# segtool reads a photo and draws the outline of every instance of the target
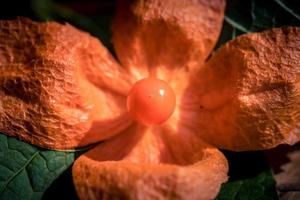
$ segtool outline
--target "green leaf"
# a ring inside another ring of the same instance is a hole
[[[217,200],[237,200],[239,199],[244,200],[249,199],[254,200],[271,199],[269,200],[276,198],[276,194],[274,189],[275,187],[275,181],[274,181],[272,173],[268,170],[263,172],[252,178],[235,181],[229,182],[223,185],[223,186],[217,198]],[[270,193],[271,190],[271,195]]]
[[[232,39],[241,34],[252,32],[257,32],[276,27],[287,26],[287,25],[294,26],[300,26],[300,8],[298,0],[242,0],[244,1],[236,0],[228,0],[226,10],[223,26],[222,32],[218,43],[216,46],[217,48],[224,43]]]
[[[41,199],[44,193],[56,178],[68,168],[70,167],[74,160],[75,152],[67,152],[47,150],[35,147],[24,142],[17,140],[17,139],[0,134],[0,199],[20,199],[24,200],[31,199]]]
[[[259,151],[253,152],[234,152],[224,151],[224,153],[228,159],[229,163],[229,182],[223,184],[220,192],[215,200],[271,200],[278,199],[276,189],[275,187],[276,183],[274,179],[267,161],[263,153]]]

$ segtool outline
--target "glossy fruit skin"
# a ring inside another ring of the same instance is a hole
[[[175,107],[176,101],[175,95],[173,90],[166,82],[156,78],[150,77],[138,81],[134,84],[128,95],[127,100],[127,107],[130,114],[135,120],[147,126],[160,124],[164,122],[171,116],[173,112]]]

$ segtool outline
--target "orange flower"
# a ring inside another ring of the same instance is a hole
[[[120,1],[113,25],[113,42],[121,67],[97,39],[69,25],[61,25],[53,22],[43,23],[36,23],[26,19],[0,22],[0,126],[0,130],[36,145],[52,149],[66,149],[84,146],[103,141],[77,159],[73,167],[73,179],[80,199],[213,199],[218,192],[221,184],[227,180],[228,165],[226,159],[216,147],[239,151],[271,148],[281,143],[293,143],[300,140],[299,128],[300,108],[299,84],[300,62],[300,28],[292,27],[272,29],[261,33],[247,34],[230,41],[209,57],[219,35],[224,15],[225,2],[221,0],[182,1],[178,0],[137,0],[129,2]],[[176,102],[175,111],[167,121],[157,126],[145,126],[134,121],[128,114],[126,106],[127,94],[135,82],[150,75],[163,80],[168,83],[175,93]]]

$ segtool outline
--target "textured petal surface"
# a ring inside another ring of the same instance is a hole
[[[215,0],[211,1],[201,0],[196,1],[188,0],[126,0],[120,2],[118,8],[116,17],[113,24],[113,41],[116,52],[121,62],[138,80],[150,74],[155,75],[159,78],[166,76],[172,77],[199,66],[210,53],[216,42],[221,29],[224,13],[225,2],[222,0]]]
[[[126,75],[99,41],[88,34],[78,30],[71,26],[51,22],[47,23],[37,23],[21,18],[17,20],[0,22],[0,131],[5,132],[9,135],[16,136],[31,143],[42,147],[60,149],[82,146],[107,138],[126,128],[131,123],[125,113],[125,95],[130,88],[129,80]]]
[[[184,124],[179,125],[185,126],[197,130],[201,130],[200,135],[204,140],[219,147],[234,150],[243,150],[264,149],[273,147],[281,143],[285,143],[292,144],[300,140],[300,87],[299,83],[300,77],[300,28],[291,27],[268,30],[261,33],[254,33],[241,36],[221,47],[212,57],[207,63],[206,67],[202,69],[194,80],[193,80],[183,96],[182,102],[182,112],[179,117]]]
[[[142,127],[132,126],[123,133],[110,140],[99,145],[87,153],[78,158],[73,167],[73,179],[76,187],[77,193],[81,199],[138,199],[142,200],[153,199],[212,199],[217,195],[221,184],[227,180],[227,175],[228,168],[226,159],[217,149],[207,145],[198,138],[189,133],[185,133],[182,129],[182,136],[172,129],[167,127],[155,127],[151,129],[146,129]]]

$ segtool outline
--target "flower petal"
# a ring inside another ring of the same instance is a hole
[[[17,20],[0,22],[0,130],[10,135],[18,137],[33,144],[47,148],[62,149],[87,145],[112,136],[128,126],[131,122],[125,114],[125,95],[130,88],[129,79],[124,71],[117,64],[109,53],[98,40],[88,34],[78,30],[70,25],[62,25],[54,22],[42,23],[33,22],[27,19],[21,18]]]
[[[139,199],[143,200],[152,199],[212,199],[217,195],[221,184],[227,180],[227,173],[228,167],[225,157],[215,148],[208,146],[196,137],[192,138],[186,138],[174,133],[169,129],[152,128],[151,130],[136,126],[133,126],[125,132],[110,140],[99,145],[95,148],[85,154],[81,155],[76,161],[73,167],[73,178],[77,193],[81,199]]]
[[[221,148],[233,150],[249,150],[270,148],[282,143],[292,144],[300,140],[300,86],[299,82],[300,66],[300,28],[292,27],[278,28],[258,33],[249,34],[243,35],[228,43],[219,49],[207,63],[206,67],[201,70],[195,80],[191,82],[190,86],[183,96],[182,105],[181,121],[185,123],[184,125],[193,129],[201,129],[200,136],[206,141]]]
[[[135,75],[136,79],[140,79],[150,74],[158,76],[162,73],[182,70],[178,73],[200,66],[207,57],[213,48],[220,33],[224,14],[225,0],[216,0],[210,1],[202,0],[198,1],[186,0],[128,0],[126,1],[120,1],[118,7],[117,14],[113,24],[113,41],[116,52],[121,63],[128,68],[131,73]]]

